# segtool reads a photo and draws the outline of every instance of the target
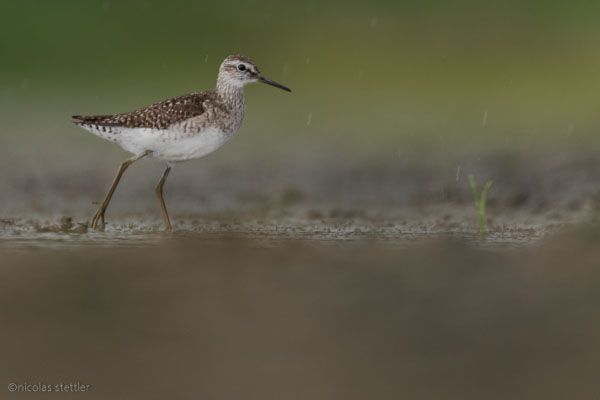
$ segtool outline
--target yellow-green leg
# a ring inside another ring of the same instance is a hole
[[[148,155],[149,151],[142,154],[123,161],[120,166],[109,190],[106,196],[100,206],[91,220],[90,227],[94,229],[104,229],[105,225],[104,215],[109,204],[122,176],[128,167],[136,161]]]
[[[155,192],[159,200],[164,224],[167,231],[172,231],[172,228],[169,217],[163,194],[163,188],[166,180],[169,174],[171,169],[171,165],[168,165],[162,175],[160,179],[155,188]]]

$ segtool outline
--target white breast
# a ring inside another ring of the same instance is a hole
[[[184,161],[199,158],[215,151],[233,137],[234,132],[225,132],[215,127],[207,128],[195,133],[185,132],[177,127],[167,130],[162,130],[147,128],[100,127],[92,125],[80,125],[85,129],[103,138],[119,144],[123,149],[136,155],[140,155],[147,151],[152,151],[150,157],[162,159],[168,161]]]
[[[146,128],[125,128],[117,136],[117,143],[126,150],[134,154],[141,154],[148,150],[152,151],[151,157],[162,159],[168,161],[182,161],[199,158],[215,151],[228,141],[234,135],[231,133],[227,133],[215,128],[209,128],[192,135],[189,134],[185,135],[178,131],[162,130],[158,130]]]

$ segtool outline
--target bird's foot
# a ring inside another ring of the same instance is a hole
[[[103,231],[105,227],[104,212],[104,210],[100,209],[99,209],[93,217],[91,221],[90,222],[90,228],[99,230]]]

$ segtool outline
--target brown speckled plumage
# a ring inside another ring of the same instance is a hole
[[[171,98],[131,112],[112,115],[90,116],[74,116],[75,123],[79,125],[91,125],[112,127],[165,129],[189,119],[202,115],[210,108],[221,108],[225,111],[226,107],[215,91],[196,93]]]
[[[165,130],[180,124],[184,124],[189,120],[188,126],[195,125],[199,128],[203,128],[212,123],[216,126],[226,128],[234,128],[218,119],[227,118],[229,113],[231,118],[243,117],[244,97],[241,88],[229,85],[220,75],[216,90],[189,94],[168,99],[131,112],[109,115],[83,116],[73,116],[74,123],[83,127],[93,127],[97,129],[106,131],[109,127],[132,128],[149,128],[159,130]],[[259,76],[260,72],[258,68],[250,58],[240,55],[227,56],[220,69],[231,72],[236,70],[235,63],[244,62],[253,67],[246,72],[254,78]],[[202,120],[202,127],[197,123]],[[240,124],[233,124],[238,129]],[[204,114],[204,118],[199,118]]]

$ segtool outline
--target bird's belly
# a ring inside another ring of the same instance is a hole
[[[209,128],[197,133],[184,133],[176,131],[148,129],[149,128],[136,128],[121,132],[118,142],[122,147],[129,152],[136,154],[141,154],[147,151],[152,151],[151,157],[171,161],[183,161],[202,157],[215,151],[228,141],[234,134],[225,132],[219,129]]]

